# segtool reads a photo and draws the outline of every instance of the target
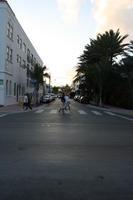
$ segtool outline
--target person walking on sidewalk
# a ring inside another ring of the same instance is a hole
[[[28,98],[27,110],[29,107],[30,109],[31,110],[32,110],[31,103],[31,98],[30,94],[27,94]]]
[[[29,108],[31,110],[32,110],[31,103],[31,98],[29,94],[28,93],[24,95],[23,102],[23,109],[26,110]]]
[[[23,109],[26,110],[28,109],[28,98],[27,94],[24,94],[23,103]]]

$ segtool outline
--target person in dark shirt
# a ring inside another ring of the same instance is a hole
[[[66,94],[62,93],[61,100],[61,105],[59,109],[59,113],[61,110],[64,114],[65,104],[65,95]]]

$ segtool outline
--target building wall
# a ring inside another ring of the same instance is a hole
[[[1,8],[1,3],[0,5],[0,105],[3,105],[5,100],[4,88],[5,72],[4,74],[5,68],[4,70],[5,66],[5,50],[6,52],[5,44],[6,35],[5,37],[6,28],[5,26],[6,20],[6,15],[5,10],[2,6]]]
[[[43,66],[43,63],[35,49],[24,31],[18,21],[15,15],[9,5],[5,2],[0,2],[0,77],[1,83],[2,83],[2,79],[3,81],[3,86],[1,84],[0,87],[0,105],[5,105],[14,104],[18,102],[22,97],[24,93],[24,92],[28,92],[32,93],[34,91],[34,87],[30,85],[30,77],[27,76],[27,68],[32,69],[34,69],[34,63],[38,63],[39,65]],[[28,57],[30,59],[27,59],[28,49],[30,53]],[[20,57],[21,59],[21,64],[20,61]]]

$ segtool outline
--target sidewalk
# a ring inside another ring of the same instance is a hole
[[[0,107],[0,113],[9,113],[18,112],[22,112],[23,111],[22,106],[17,105],[19,104],[13,104],[15,105],[11,105]]]
[[[12,104],[14,105],[11,105],[0,107],[0,113],[5,114],[6,113],[10,113],[11,114],[12,113],[16,113],[25,112],[23,109],[23,107],[17,104]],[[40,106],[36,106],[38,107],[33,107],[33,111],[34,110]],[[30,111],[29,108],[28,111]]]
[[[133,117],[133,109],[131,110],[132,109],[127,109],[116,107],[115,107],[108,105],[103,105],[102,107],[94,105],[92,102],[91,104],[87,104],[90,105],[98,109],[109,110],[107,111],[113,112],[118,114],[129,115],[132,117]]]
[[[120,108],[116,107],[108,106],[106,107],[111,111],[119,114],[130,115],[132,118],[133,116],[133,110]]]

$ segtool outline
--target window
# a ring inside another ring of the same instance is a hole
[[[30,51],[31,50],[27,49],[27,60],[30,64],[30,59],[31,61],[30,56]]]
[[[21,85],[19,85],[19,97],[21,94]]]
[[[21,57],[19,57],[19,63],[21,67]]]
[[[3,86],[4,82],[3,79],[0,79],[0,87]]]
[[[36,58],[34,56],[34,65],[36,65]]]
[[[31,54],[31,62],[32,66],[34,64],[33,61],[34,63],[33,57],[34,59],[33,54]]]
[[[17,42],[19,46],[19,35],[17,35]]]
[[[13,26],[9,23],[11,22],[8,22],[7,27],[7,35],[9,39],[13,40]]]
[[[6,80],[6,95],[8,95],[8,80]]]
[[[19,39],[19,48],[22,49],[22,39]]]
[[[27,79],[27,89],[29,86],[29,79]]]
[[[27,56],[30,56],[30,51],[31,50],[27,49]]]
[[[30,77],[30,72],[29,65],[27,65],[27,77]]]
[[[7,58],[6,56],[7,61],[11,62],[12,64],[13,56],[13,51],[8,45],[7,48]]]
[[[9,55],[9,59],[11,63],[13,59],[12,55],[13,53],[13,52],[12,48],[11,50],[10,48]]]
[[[12,93],[12,82],[10,80],[9,87],[9,95],[13,94]]]
[[[22,90],[22,97],[24,95],[25,91],[25,87],[23,85]]]
[[[17,37],[17,43],[20,49],[22,49],[22,40],[19,36],[18,34]]]
[[[7,56],[6,59],[9,60],[9,47],[7,45],[7,54],[6,52]]]
[[[26,53],[26,45],[27,44],[23,43],[23,52]]]
[[[26,68],[26,62],[27,61],[23,60],[23,68]]]
[[[14,96],[16,96],[16,83],[14,83]]]
[[[17,64],[18,62],[20,66],[21,64],[21,58],[17,53]]]

